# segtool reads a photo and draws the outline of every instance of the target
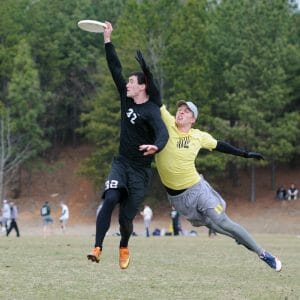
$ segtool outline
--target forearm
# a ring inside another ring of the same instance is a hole
[[[158,152],[163,149],[166,144],[167,144],[169,137],[168,131],[166,126],[161,117],[161,114],[159,109],[157,108],[150,114],[153,116],[151,121],[150,122],[152,128],[154,129],[155,137],[154,145],[157,146],[158,150]]]
[[[156,85],[154,80],[153,75],[143,56],[142,52],[139,50],[137,50],[137,54],[136,59],[139,63],[142,70],[145,76],[147,89],[147,94],[149,95],[150,101],[161,107],[162,105],[161,97],[159,88]]]
[[[117,71],[120,72],[122,71],[122,67],[120,62],[113,44],[110,42],[106,43],[105,44],[105,49],[106,57],[109,68]]]
[[[164,124],[162,122],[162,126],[160,126],[160,129],[159,134],[156,139],[155,144],[158,148],[158,151],[156,152],[159,152],[164,148],[168,141],[169,137],[168,131],[167,130]]]
[[[159,90],[154,82],[153,76],[152,75],[150,71],[150,75],[146,75],[147,81],[147,87],[149,96],[149,100],[154,103],[160,107],[162,106],[162,102],[161,97],[160,90]]]
[[[114,47],[112,43],[108,42],[109,43],[105,43],[105,48],[107,63],[111,73],[114,81],[119,91],[119,93],[122,93],[126,87],[126,82],[122,74],[122,66],[120,62]]]
[[[214,150],[225,153],[231,154],[236,156],[240,156],[246,158],[253,158],[259,160],[263,160],[264,158],[262,154],[254,152],[250,152],[244,149],[241,149],[233,146],[223,141],[217,141],[217,145],[215,149]]]
[[[230,154],[237,156],[245,157],[246,159],[248,153],[246,150],[238,148],[226,142],[217,140],[217,147],[213,150],[220,152]]]

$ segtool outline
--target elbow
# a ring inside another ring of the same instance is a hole
[[[168,141],[169,137],[169,136],[168,132],[167,132],[164,137],[164,140],[161,146],[162,147],[158,147],[158,152],[160,152],[166,145]]]

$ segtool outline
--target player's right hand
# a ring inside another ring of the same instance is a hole
[[[113,29],[113,28],[111,23],[107,21],[105,21],[106,26],[107,25],[103,32],[104,42],[106,43],[110,42],[111,36]]]
[[[147,156],[147,155],[151,155],[155,154],[158,150],[158,147],[155,145],[140,145],[139,148],[140,151],[144,151],[144,155]]]
[[[264,160],[264,158],[262,154],[254,152],[247,152],[246,157],[247,158],[253,158],[259,160]]]

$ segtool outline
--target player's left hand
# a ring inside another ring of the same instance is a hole
[[[253,158],[259,160],[264,160],[264,158],[262,154],[254,152],[248,152],[246,158]]]
[[[149,68],[145,61],[144,57],[141,51],[142,50],[137,50],[137,54],[135,58],[136,58],[136,59],[139,63],[141,67],[141,68],[145,74],[146,73],[149,72]]]
[[[158,147],[154,145],[140,145],[139,148],[140,151],[144,151],[144,155],[146,156],[147,155],[151,155],[155,154],[158,150]]]

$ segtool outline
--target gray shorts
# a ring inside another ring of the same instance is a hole
[[[213,209],[217,217],[221,217],[224,215],[226,207],[226,203],[223,199],[209,184],[202,175],[201,179],[198,183],[184,191],[183,193],[174,196],[168,195],[168,198],[172,206],[174,206],[179,213],[187,218],[188,222],[189,220],[193,226],[203,226],[207,225],[206,218],[206,209]]]

